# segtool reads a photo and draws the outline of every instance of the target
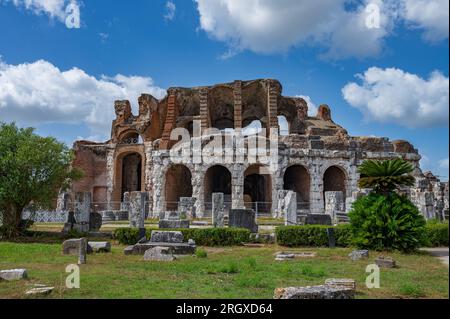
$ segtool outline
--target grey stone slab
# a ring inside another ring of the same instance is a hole
[[[337,286],[320,285],[318,286],[296,287],[280,288],[276,288],[274,295],[274,299],[354,299],[355,295],[355,290],[347,287]]]
[[[22,279],[26,279],[28,277],[26,269],[12,269],[10,270],[1,270],[0,273],[0,281],[2,280],[9,281],[13,281]]]
[[[169,243],[183,243],[184,237],[181,231],[152,231],[150,241],[156,243],[162,243],[160,242]]]
[[[256,224],[255,217],[255,213],[253,210],[243,209],[232,209],[229,215],[229,219],[228,223],[229,227],[245,228],[250,230],[253,234],[258,232],[258,225]]]
[[[369,251],[367,250],[353,250],[348,256],[354,261],[359,260],[363,258],[368,258],[369,256]]]
[[[179,229],[190,228],[190,221],[188,220],[165,220],[165,219],[159,221],[159,228],[162,229]]]
[[[356,290],[356,282],[354,279],[342,278],[330,278],[325,280],[325,285],[339,287],[345,287],[351,289]]]
[[[145,251],[143,259],[146,261],[161,261],[165,262],[169,261],[173,261],[177,258],[173,255],[173,251],[171,247],[159,246],[155,246]]]
[[[224,217],[225,213],[224,200],[224,194],[222,193],[213,193],[212,196],[212,222],[214,227],[220,228],[224,227]]]
[[[306,216],[305,223],[305,224],[310,225],[332,225],[332,223],[331,216],[326,214],[309,214]]]
[[[385,268],[394,268],[396,267],[396,263],[395,260],[389,257],[377,257],[375,260],[375,264],[380,267]]]
[[[99,242],[89,241],[88,244],[92,251],[96,253],[104,253],[111,252],[111,243],[107,242]]]

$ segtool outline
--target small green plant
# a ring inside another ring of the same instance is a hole
[[[418,286],[414,284],[408,283],[405,283],[401,284],[398,290],[399,290],[400,294],[411,297],[416,298],[424,297],[426,295],[425,294],[421,287]]]
[[[202,249],[203,248],[199,248],[197,249],[195,254],[197,258],[207,258],[207,254],[206,250]]]
[[[230,274],[234,274],[239,273],[239,268],[236,262],[232,261],[230,261],[227,265],[221,268],[220,271],[222,273]]]

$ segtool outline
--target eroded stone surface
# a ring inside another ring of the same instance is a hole
[[[177,258],[173,255],[173,250],[169,247],[156,246],[145,251],[144,256],[144,260],[147,261],[173,261]]]
[[[325,280],[325,285],[339,287],[344,287],[356,290],[356,282],[354,279],[340,278],[330,278]]]
[[[296,287],[280,288],[275,289],[274,299],[354,299],[355,293],[354,289],[338,286],[319,285],[319,286]]]
[[[154,243],[183,243],[184,237],[181,231],[152,231],[151,235],[151,239],[150,241]]]
[[[384,257],[380,256],[375,259],[375,263],[380,267],[387,268],[394,268],[396,267],[396,263],[395,260],[389,257]]]
[[[232,209],[230,212],[229,220],[228,225],[229,223],[229,227],[244,228],[250,229],[249,230],[253,233],[257,233],[258,231],[258,225],[256,224],[255,217],[255,213],[253,210],[241,209]]]
[[[92,251],[96,253],[104,253],[111,252],[111,244],[108,242],[97,242],[89,241],[88,244]]]
[[[353,250],[348,256],[354,261],[369,257],[369,251],[367,250]]]
[[[22,279],[26,279],[28,277],[26,269],[13,269],[9,270],[0,270],[0,281],[2,280],[9,281],[13,281]]]

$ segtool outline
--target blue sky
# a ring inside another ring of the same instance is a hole
[[[380,10],[380,24],[372,30],[360,23],[368,14],[365,10],[370,1],[323,0],[314,2],[293,0],[270,1],[202,0],[149,0],[120,1],[96,0],[72,1],[80,7],[80,28],[67,28],[65,9],[70,0],[0,0],[0,120],[16,122],[24,126],[34,126],[41,135],[52,135],[69,144],[78,138],[108,139],[114,99],[129,99],[135,106],[137,96],[145,91],[161,98],[169,86],[196,86],[232,81],[238,79],[276,78],[283,84],[283,95],[307,97],[311,107],[325,103],[332,108],[334,121],[347,129],[351,135],[372,135],[409,140],[424,156],[422,167],[448,179],[448,117],[448,0],[422,1],[418,0],[372,1]]]

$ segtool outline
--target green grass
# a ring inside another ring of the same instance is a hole
[[[367,289],[364,284],[366,276],[365,267],[379,254],[371,252],[370,259],[352,262],[347,256],[351,249],[296,249],[296,251],[317,251],[317,258],[279,262],[274,260],[274,252],[287,250],[274,245],[261,248],[236,247],[222,248],[202,248],[207,254],[207,258],[199,258],[195,256],[182,258],[173,262],[144,262],[142,256],[124,256],[122,246],[114,245],[112,253],[88,255],[87,264],[81,266],[81,289],[66,289],[64,284],[66,276],[65,269],[67,265],[77,261],[76,256],[65,256],[61,254],[61,244],[27,244],[0,242],[0,269],[24,268],[28,269],[29,279],[15,282],[0,282],[0,298],[24,298],[24,291],[33,284],[43,284],[55,286],[55,291],[47,298],[185,298],[189,299],[204,298],[272,298],[276,287],[300,286],[322,284],[328,278],[354,278],[357,282],[357,298],[448,298],[449,271],[439,260],[424,253],[409,255],[389,253],[398,263],[398,269],[381,269],[381,289]]]

